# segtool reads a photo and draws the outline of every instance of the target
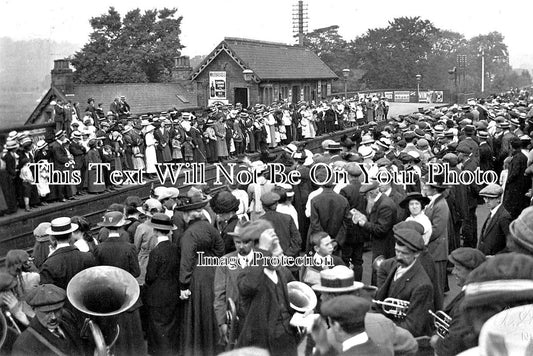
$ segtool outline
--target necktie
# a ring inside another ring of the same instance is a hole
[[[492,215],[490,212],[489,214],[483,225],[481,233],[481,236],[484,236],[485,231],[487,226],[488,226],[492,216],[490,215]]]

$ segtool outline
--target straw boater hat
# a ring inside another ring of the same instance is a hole
[[[311,287],[318,292],[335,293],[339,293],[353,291],[364,287],[363,283],[355,281],[353,271],[347,267],[339,265],[332,268],[320,271],[320,283],[316,284]]]
[[[46,230],[46,234],[54,236],[67,234],[77,230],[78,229],[78,225],[71,222],[71,219],[68,217],[61,217],[55,219],[51,221],[50,227]]]

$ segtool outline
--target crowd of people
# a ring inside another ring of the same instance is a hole
[[[35,207],[58,201],[75,200],[79,195],[103,193],[118,188],[108,175],[114,170],[142,170],[148,179],[156,177],[156,163],[201,162],[213,163],[267,150],[297,140],[308,139],[351,126],[375,120],[384,120],[388,113],[388,103],[383,99],[362,97],[357,96],[349,100],[332,99],[318,104],[302,102],[295,105],[282,102],[245,108],[240,105],[218,105],[201,114],[172,110],[154,115],[133,116],[125,97],[117,98],[110,104],[110,110],[105,114],[100,103],[97,107],[93,98],[89,98],[85,112],[82,116],[78,105],[64,103],[59,99],[51,101],[50,121],[55,123],[55,130],[36,142],[26,131],[10,131],[3,148],[0,161],[0,214],[13,214],[20,208],[29,211]],[[52,170],[63,174],[80,170],[79,184],[63,184],[57,181],[57,172],[53,178]],[[105,184],[95,184],[96,170],[88,170],[89,164],[108,163],[110,168],[104,168]],[[50,167],[42,165],[37,169],[31,169],[32,163],[52,163]]]
[[[31,258],[25,251],[11,250],[6,257],[6,273],[0,275],[3,305],[21,332],[12,345],[13,355],[84,354],[93,352],[92,338],[80,337],[83,317],[64,293],[74,275],[93,266],[117,266],[135,277],[141,289],[139,301],[116,319],[121,330],[114,348],[115,355],[213,355],[218,354],[295,355],[302,351],[307,355],[398,355],[402,354],[483,355],[489,350],[507,350],[501,354],[524,355],[530,353],[533,253],[532,161],[533,101],[527,91],[470,101],[467,105],[425,109],[409,115],[399,115],[342,137],[339,142],[323,140],[321,154],[305,150],[305,142],[289,142],[280,154],[264,154],[261,161],[240,160],[239,169],[255,171],[258,179],[247,186],[232,183],[222,190],[203,185],[182,189],[161,186],[154,188],[150,198],[144,201],[134,195],[111,205],[96,228],[81,216],[57,218],[34,229],[36,241]],[[454,184],[441,171],[431,177],[433,163],[440,163],[459,176],[477,169],[494,171],[495,181]],[[300,184],[272,183],[268,163],[283,163],[288,171],[300,172]],[[292,290],[295,281],[311,288],[312,295]],[[451,272],[460,291],[453,296],[447,278]],[[399,178],[389,182],[377,178],[385,173]],[[371,251],[372,263],[363,263],[364,251]],[[305,255],[308,263],[275,263],[297,260]],[[425,349],[423,340],[429,340],[430,350]],[[198,120],[191,120],[191,129],[198,125]],[[429,312],[442,316],[436,320]]]

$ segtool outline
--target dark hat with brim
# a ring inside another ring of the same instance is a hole
[[[430,199],[427,197],[422,195],[421,193],[417,192],[410,192],[412,193],[408,193],[406,197],[399,203],[399,206],[404,209],[407,209],[411,200],[416,200],[420,202],[422,206],[423,207],[430,203]]]
[[[172,222],[170,218],[170,217],[163,213],[154,213],[149,222],[146,224],[154,229],[156,229],[166,231],[172,231],[177,229],[177,228]]]
[[[196,191],[192,192],[190,190],[187,196],[181,196],[176,200],[177,206],[173,209],[180,211],[190,211],[199,209],[205,207],[209,202],[211,198],[209,196],[205,196],[201,191]]]

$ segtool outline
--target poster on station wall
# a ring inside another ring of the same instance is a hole
[[[209,71],[209,89],[208,87],[209,94],[209,105],[215,102],[221,102],[227,104],[227,97],[226,90],[227,86],[226,79],[226,71]]]
[[[407,103],[409,102],[410,94],[409,96],[410,92],[408,91],[395,91],[394,94],[394,101],[397,102],[403,102]]]
[[[419,102],[422,103],[442,103],[443,101],[443,91],[420,91],[419,96]]]

